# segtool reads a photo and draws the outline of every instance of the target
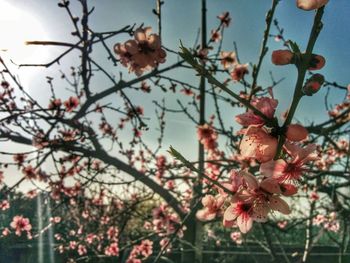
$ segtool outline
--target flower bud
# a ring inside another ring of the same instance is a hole
[[[297,124],[292,124],[287,127],[287,129],[286,136],[288,140],[296,142],[302,141],[308,138],[308,132],[306,128],[301,125]]]
[[[304,94],[308,96],[312,96],[313,94],[317,93],[319,89],[320,89],[324,82],[324,76],[320,74],[314,74],[306,83],[303,89]]]
[[[293,60],[294,55],[291,51],[287,50],[276,50],[272,52],[272,63],[276,65],[284,65],[291,64]]]
[[[320,8],[328,3],[329,0],[297,0],[296,3],[297,3],[297,7],[304,10],[308,11]]]
[[[308,70],[318,70],[323,68],[325,64],[325,59],[324,57],[320,55],[312,54],[309,65]]]

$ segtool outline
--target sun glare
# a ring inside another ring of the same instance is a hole
[[[22,63],[35,63],[43,60],[47,57],[48,53],[42,46],[29,46],[25,44],[26,41],[33,40],[44,40],[48,39],[48,36],[39,20],[29,13],[18,8],[10,4],[4,0],[0,0],[0,8],[1,12],[0,19],[0,53],[9,57],[15,62],[19,64]]]

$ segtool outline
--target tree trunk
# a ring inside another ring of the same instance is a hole
[[[199,141],[198,148],[198,171],[199,169],[198,179],[193,186],[193,197],[191,203],[191,208],[190,212],[192,213],[191,217],[187,219],[186,226],[187,228],[185,232],[184,239],[187,244],[183,245],[184,250],[182,254],[182,263],[202,263],[203,261],[202,251],[203,247],[203,225],[200,221],[196,220],[196,212],[198,209],[198,199],[202,197],[202,178],[201,174],[203,174],[205,170],[205,153],[203,145]],[[205,102],[206,82],[205,78],[201,75],[199,86],[200,93],[199,112],[199,125],[205,124]],[[206,6],[206,0],[201,0],[201,49],[205,49],[207,46],[207,37]],[[202,66],[205,66],[205,60],[202,61]]]
[[[202,223],[195,219],[195,216],[187,220],[185,235],[184,233],[184,242],[181,262],[184,263],[202,263],[203,259],[202,254],[202,243],[203,245],[202,238],[203,234],[202,233],[203,227]]]

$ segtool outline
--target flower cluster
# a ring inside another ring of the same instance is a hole
[[[248,64],[242,64],[238,63],[238,62],[235,52],[222,51],[220,54],[221,60],[221,64],[223,65],[224,69],[227,69],[231,71],[230,74],[231,78],[235,81],[240,81],[245,75],[249,73],[248,66]]]
[[[148,258],[153,252],[153,243],[151,240],[145,239],[147,240],[142,240],[141,244],[133,247],[133,248],[126,262],[127,263],[140,263],[144,260]]]
[[[166,53],[164,49],[162,49],[161,44],[160,37],[156,34],[151,34],[151,27],[137,29],[134,33],[134,39],[129,40],[122,44],[118,43],[114,46],[114,50],[115,54],[119,57],[120,61],[123,66],[128,67],[130,72],[134,72],[138,76],[142,75],[146,71],[148,71],[158,66],[158,64],[165,62]]]
[[[306,165],[315,164],[319,161],[316,144],[307,144],[308,132],[302,125],[295,123],[290,123],[290,118],[281,128],[275,115],[278,101],[273,97],[272,88],[268,88],[269,97],[252,96],[243,98],[250,101],[250,106],[246,112],[236,116],[236,121],[243,126],[239,134],[244,134],[239,146],[240,156],[234,159],[240,162],[245,159],[249,162],[238,172],[232,170],[229,181],[221,182],[214,187],[216,195],[208,194],[202,199],[203,208],[198,211],[196,215],[199,220],[210,221],[222,216],[224,226],[229,227],[237,226],[242,233],[246,233],[252,228],[253,222],[266,222],[269,214],[277,211],[286,215],[292,212],[290,207],[282,197],[294,196],[297,192],[303,175],[307,170]],[[276,65],[294,64],[307,70],[319,70],[326,64],[323,56],[314,54],[310,55],[298,52],[295,53],[289,50],[277,50],[272,53],[272,62]],[[217,134],[212,126],[206,124],[198,128],[198,138],[209,154],[217,150]],[[231,75],[234,80],[242,79],[247,69],[238,64],[235,52],[221,52],[221,63],[225,69],[235,68]],[[319,90],[324,82],[324,77],[319,74],[312,74],[302,87],[303,95],[311,96]],[[329,1],[297,1],[298,7],[307,10],[320,8]],[[251,159],[261,165],[258,169],[259,177],[249,172],[252,164]],[[240,236],[234,232],[232,239],[236,242],[240,242]],[[315,193],[309,198],[316,200],[320,197]],[[207,175],[211,173],[206,170]]]
[[[340,227],[340,224],[338,220],[335,212],[331,212],[330,214],[326,215],[319,214],[315,217],[313,219],[313,224],[319,226],[321,226],[326,230],[333,232],[338,232]]]

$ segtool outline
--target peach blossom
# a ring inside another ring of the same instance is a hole
[[[269,161],[273,159],[276,152],[278,143],[277,138],[273,137],[266,132],[264,128],[258,127],[252,125],[248,127],[242,140],[240,146],[241,155],[246,158],[256,158],[259,162],[263,163]]]
[[[269,118],[273,118],[274,117],[275,109],[277,108],[278,102],[278,101],[272,98],[264,97],[260,98],[256,98],[252,100],[251,105],[253,106],[261,112],[267,117]],[[248,110],[248,112],[241,114],[237,115],[235,118],[236,121],[243,126],[257,125],[259,126],[264,124],[265,120],[259,116],[255,114],[250,110]]]
[[[32,228],[32,227],[28,218],[24,218],[23,216],[15,216],[13,219],[13,220],[10,225],[11,227],[11,228],[15,229],[15,232],[17,236],[21,236],[21,233],[24,231],[29,232]]]
[[[115,44],[114,49],[115,54],[119,57],[120,61],[123,66],[128,67],[130,72],[134,72],[138,76],[142,75],[146,71],[150,70],[160,64],[165,62],[166,53],[164,49],[162,49],[161,44],[160,37],[156,34],[151,34],[151,28],[149,27],[137,29],[134,33],[134,39],[129,40],[122,44],[119,43]]]
[[[248,64],[237,64],[234,69],[230,74],[232,79],[235,81],[240,81],[244,76],[244,75],[249,73],[248,68]]]
[[[224,27],[228,27],[230,25],[231,19],[229,12],[224,12],[220,15],[216,17],[221,21],[221,22]]]
[[[224,220],[227,221],[237,221],[237,225],[242,233],[246,233],[252,228],[253,222],[253,204],[251,203],[245,203],[241,201],[239,201],[239,202],[231,204],[226,210],[224,214]]]
[[[224,69],[227,69],[233,66],[237,63],[236,53],[234,52],[229,52],[223,51],[220,53],[221,61],[222,66],[223,64]]]
[[[215,197],[211,195],[207,195],[202,199],[202,203],[204,207],[204,208],[198,211],[196,215],[197,218],[202,221],[207,221],[215,219],[216,216],[221,212],[221,208],[223,205],[225,200],[223,196],[217,195],[219,196]]]
[[[290,214],[290,209],[287,203],[277,195],[274,193],[276,189],[268,187],[266,189],[262,187],[265,180],[259,182],[256,177],[249,173],[241,170],[240,174],[244,181],[244,183],[239,191],[234,197],[230,206],[225,211],[223,219],[224,226],[229,226],[233,224],[233,221],[236,221],[237,225],[242,233],[248,232],[251,228],[254,221],[261,222],[266,222],[268,214],[271,210],[278,211],[284,214]]]
[[[223,38],[222,37],[219,31],[215,30],[212,30],[211,33],[211,41],[217,42],[221,42],[219,41]]]
[[[304,165],[310,161],[317,159],[317,155],[313,153],[316,149],[316,144],[309,144],[306,148],[302,148],[294,144],[286,142],[285,147],[287,152],[293,159],[288,162],[282,159],[274,160],[264,163],[260,167],[260,172],[264,175],[270,177],[280,183],[299,181],[304,170]]]

